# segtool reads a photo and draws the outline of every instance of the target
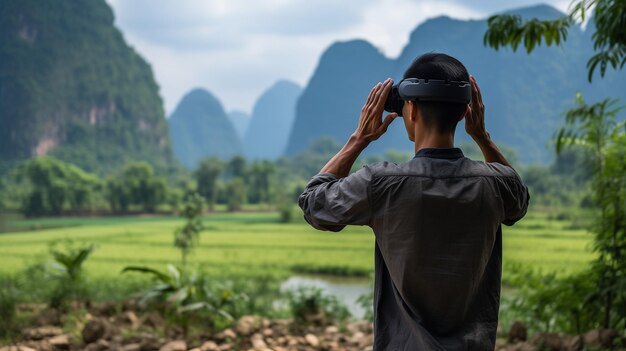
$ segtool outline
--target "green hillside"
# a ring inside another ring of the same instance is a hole
[[[0,2],[0,111],[0,171],[5,170],[17,161],[43,155],[51,155],[78,165],[88,171],[105,174],[131,160],[146,160],[158,169],[164,169],[173,159],[159,90],[148,63],[127,44],[119,30],[114,27],[114,14],[104,0],[50,1],[21,0]]]

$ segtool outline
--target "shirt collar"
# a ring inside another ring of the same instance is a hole
[[[422,148],[416,153],[415,158],[420,157],[424,157],[444,159],[456,159],[464,157],[463,151],[459,148]]]

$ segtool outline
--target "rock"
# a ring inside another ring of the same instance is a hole
[[[85,346],[83,349],[85,351],[101,351],[110,350],[111,348],[109,342],[103,339],[98,340],[98,341]]]
[[[313,347],[318,347],[320,343],[320,342],[317,336],[313,334],[306,334],[305,337],[306,342]]]
[[[330,350],[335,350],[339,349],[339,343],[336,341],[332,341],[328,342],[325,349]]]
[[[357,329],[358,330],[364,333],[372,333],[373,331],[373,325],[371,322],[367,321],[356,321],[358,322],[354,322],[353,324]]]
[[[373,345],[373,334],[366,334],[359,342],[358,346],[361,348],[365,348],[369,346]]]
[[[557,351],[561,350],[561,346],[562,342],[560,335],[553,333],[537,333],[531,338],[530,343],[534,345],[543,350],[550,350]]]
[[[272,336],[274,332],[273,331],[273,330],[269,328],[264,328],[262,332],[263,336],[267,337]]]
[[[102,338],[106,334],[108,327],[108,323],[106,320],[97,318],[99,319],[93,319],[87,322],[84,327],[82,331],[82,339],[85,344],[89,344],[94,342]]]
[[[258,350],[262,350],[267,348],[267,345],[265,341],[264,340],[262,335],[257,333],[257,334],[252,335],[251,339],[250,340],[254,349]]]
[[[121,349],[121,351],[141,351],[141,344],[137,343],[132,343],[130,344],[124,345]]]
[[[229,343],[225,343],[225,344],[220,345],[218,351],[227,351],[232,349],[233,348],[233,344]]]
[[[54,349],[59,350],[65,350],[69,349],[70,345],[69,337],[66,335],[58,335],[48,339],[48,342],[52,345]]]
[[[25,346],[7,346],[3,347],[0,347],[0,351],[36,351],[38,350]]]
[[[199,348],[193,348],[188,351],[203,351]]]
[[[42,327],[25,329],[22,333],[24,339],[29,340],[40,340],[52,337],[63,334],[63,330],[61,328],[50,326],[44,326]]]
[[[365,335],[363,332],[357,331],[352,336],[349,341],[353,344],[358,345],[365,336]]]
[[[512,346],[505,350],[512,351],[539,351],[539,348],[531,343],[527,341],[526,342],[518,343]]]
[[[216,335],[216,338],[220,340],[228,339],[233,340],[235,340],[237,336],[233,330],[229,328],[225,329]]]
[[[562,338],[562,350],[565,351],[582,351],[583,349],[583,341],[581,336],[579,335],[567,335]]]
[[[213,341],[207,341],[203,343],[200,348],[203,351],[217,351],[219,348],[217,344]]]
[[[163,345],[159,350],[160,351],[186,351],[187,349],[187,345],[185,341],[181,340],[174,340],[176,341],[171,341]]]
[[[246,336],[250,335],[260,328],[261,328],[263,321],[260,317],[256,316],[252,316],[242,316],[237,322],[235,329],[240,335]]]
[[[583,340],[584,346],[601,347],[608,348],[612,346],[614,341],[618,336],[617,331],[610,329],[596,329],[588,332],[583,335]]]
[[[140,340],[141,347],[141,351],[155,351],[159,350],[160,346],[163,342],[164,341],[157,340],[159,339],[154,336],[149,334],[147,335],[143,335],[141,342]]]
[[[526,341],[527,339],[527,328],[525,324],[519,321],[515,321],[511,326],[509,330],[508,337],[509,344],[510,343],[514,343],[520,341]]]
[[[332,325],[325,328],[325,333],[328,334],[336,334],[340,331],[339,330],[336,326]]]
[[[127,311],[123,313],[122,318],[123,321],[131,326],[132,329],[137,329],[140,325],[140,321],[135,312],[133,311]]]
[[[151,313],[146,314],[144,318],[143,319],[143,324],[150,327],[155,328],[161,328],[165,323],[165,321],[161,315],[155,312],[151,312]]]
[[[61,325],[61,313],[57,309],[51,308],[50,309],[46,309],[41,312],[36,318],[35,324],[39,325]]]

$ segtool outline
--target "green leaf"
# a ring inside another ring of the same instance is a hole
[[[154,276],[160,281],[168,284],[172,284],[173,282],[171,277],[164,273],[154,269],[148,267],[138,266],[126,266],[122,271],[121,273],[132,272],[137,272],[141,273],[150,274]]]

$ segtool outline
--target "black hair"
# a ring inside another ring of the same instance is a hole
[[[405,72],[403,78],[437,79],[451,81],[469,81],[469,75],[467,69],[460,61],[455,58],[445,54],[431,52],[418,57],[413,62]],[[465,110],[467,104],[436,101],[419,101],[417,106],[420,110],[426,125],[434,127],[441,133],[452,132],[456,129],[458,118]]]

